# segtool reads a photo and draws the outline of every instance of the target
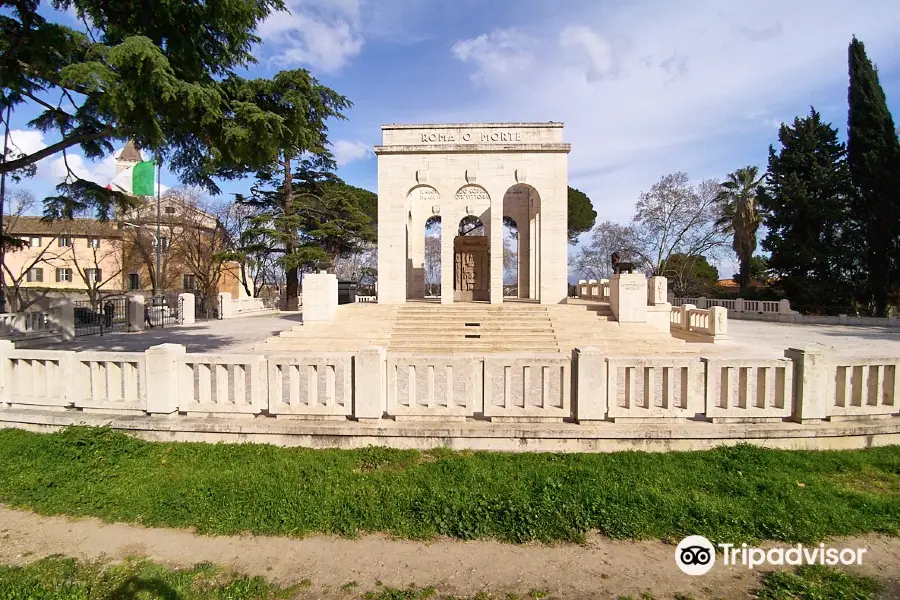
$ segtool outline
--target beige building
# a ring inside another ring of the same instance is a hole
[[[378,303],[395,304],[425,297],[425,229],[429,219],[441,218],[441,304],[481,300],[496,304],[503,303],[503,218],[513,219],[518,231],[518,296],[545,304],[565,303],[567,294],[567,156],[571,146],[562,140],[563,123],[481,123],[438,125],[387,125],[382,127],[383,143],[374,149],[378,157]],[[484,237],[456,236],[460,222],[465,219],[482,221]]]

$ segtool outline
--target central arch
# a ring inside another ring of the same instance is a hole
[[[453,302],[487,302],[491,300],[490,222],[492,205],[489,193],[483,188],[477,185],[470,184],[461,187],[456,191],[454,206],[461,215],[452,247],[453,259]]]

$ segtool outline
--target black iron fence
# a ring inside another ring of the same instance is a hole
[[[129,299],[125,297],[109,297],[94,301],[74,301],[74,333],[76,337],[91,335],[102,335],[110,333],[128,332],[129,328]]]
[[[222,318],[222,297],[218,295],[212,296],[205,296],[196,295],[194,298],[194,312],[196,321],[218,320]]]
[[[181,318],[180,302],[177,294],[175,295],[157,295],[145,301],[145,320],[148,325],[154,327],[163,327],[167,326],[180,325],[182,321]]]

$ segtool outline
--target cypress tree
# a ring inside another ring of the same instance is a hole
[[[838,139],[838,130],[822,121],[819,113],[812,108],[808,117],[795,119],[792,125],[782,125],[779,131],[780,150],[770,146],[767,177],[757,199],[765,214],[766,235],[761,246],[770,253],[769,266],[779,286],[795,305],[808,310],[828,306],[848,305],[852,301],[853,245],[847,239],[853,232],[846,227],[850,213],[851,188],[845,147]]]
[[[876,69],[866,55],[864,44],[854,37],[849,46],[848,136],[847,157],[854,189],[854,217],[858,220],[864,239],[864,254],[866,273],[866,291],[874,306],[877,316],[885,316],[892,287],[896,285],[897,271],[900,266],[900,170],[900,145],[897,134]]]

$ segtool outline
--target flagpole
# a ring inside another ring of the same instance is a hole
[[[161,239],[160,235],[161,203],[161,185],[160,181],[161,169],[159,160],[157,156],[157,177],[156,230],[156,271],[154,297],[155,299],[161,287],[161,273],[160,269],[161,261]]]

